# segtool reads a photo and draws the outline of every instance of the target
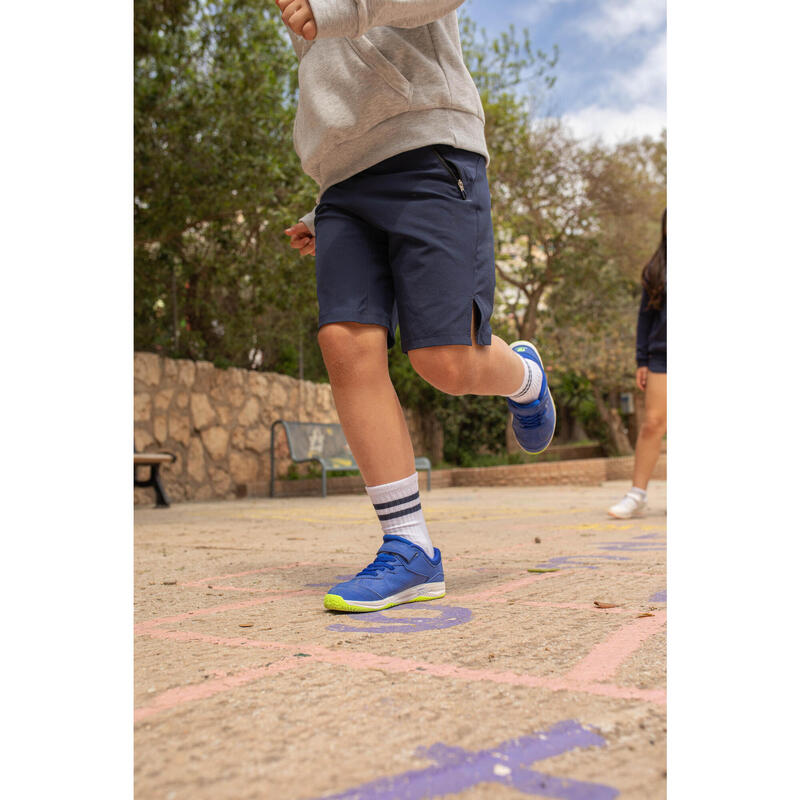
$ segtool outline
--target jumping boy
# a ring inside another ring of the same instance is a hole
[[[421,507],[413,450],[402,410],[389,376],[387,355],[399,321],[403,348],[418,375],[447,394],[501,395],[507,397],[517,441],[526,452],[541,453],[553,438],[556,414],[539,354],[531,342],[506,343],[491,333],[495,272],[483,108],[480,97],[463,60],[455,10],[464,0],[276,0],[299,59],[299,98],[293,140],[304,170],[321,186],[316,208],[285,232],[301,254],[315,254],[319,308],[319,340],[340,421],[383,529],[383,542],[374,561],[351,580],[333,587],[324,597],[325,608],[348,611],[374,611],[402,603],[441,598],[446,593],[441,553],[433,547]]]

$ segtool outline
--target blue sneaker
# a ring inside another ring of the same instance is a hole
[[[510,345],[511,349],[524,358],[534,361],[542,370],[543,378],[539,397],[531,403],[522,405],[508,399],[508,405],[513,417],[512,428],[521,448],[528,453],[539,454],[547,448],[553,437],[556,424],[556,409],[548,386],[546,374],[539,354],[534,345],[527,341],[516,341]]]
[[[361,612],[377,611],[405,603],[438,599],[446,594],[440,550],[434,549],[434,559],[429,559],[424,550],[401,537],[387,534],[374,561],[351,580],[338,584],[329,590],[324,599],[325,608],[338,611]]]

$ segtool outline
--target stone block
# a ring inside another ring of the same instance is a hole
[[[214,385],[215,376],[216,370],[214,366],[211,362],[203,361],[194,362],[195,368],[195,375],[193,387],[196,392],[210,392]]]
[[[175,390],[169,389],[164,390],[160,391],[155,395],[154,402],[154,406],[157,411],[164,411],[168,409]],[[164,363],[175,363],[168,360]]]
[[[192,418],[195,429],[200,430],[208,427],[216,421],[217,416],[206,395],[198,393],[192,393],[190,402],[191,408]]]
[[[225,495],[232,487],[232,483],[230,475],[226,470],[213,467],[210,472],[211,482],[216,496],[220,497]]]
[[[203,431],[201,435],[203,443],[207,451],[213,460],[218,461],[224,457],[227,451],[229,435],[225,429],[219,426],[214,426]]]
[[[167,433],[168,429],[166,416],[160,415],[155,417],[153,424],[153,431],[156,441],[160,444],[164,444],[167,439]]]
[[[265,401],[268,399],[270,391],[270,384],[267,378],[264,374],[253,371],[248,373],[247,388],[249,394]]]
[[[234,482],[238,484],[246,484],[255,480],[258,474],[258,461],[255,455],[245,452],[244,453],[233,451],[230,456],[230,474]]]
[[[151,418],[152,406],[150,395],[145,393],[140,393],[135,395],[134,400],[134,422],[149,422]]]
[[[214,404],[221,424],[226,427],[230,427],[233,417],[233,413],[228,405]]]
[[[161,378],[161,357],[156,354],[141,352],[136,352],[134,355],[134,377],[146,385],[154,387],[159,385]]]
[[[168,418],[168,432],[170,438],[184,445],[188,445],[191,437],[191,431],[189,419],[187,415],[178,413],[173,411]]]
[[[194,491],[192,499],[199,501],[214,499],[214,492],[212,486],[209,484],[205,484],[200,486]]]
[[[178,374],[177,379],[179,384],[187,388],[192,387],[195,381],[196,369],[195,362],[187,359],[176,360]]]
[[[256,426],[247,431],[245,439],[245,443],[247,448],[258,453],[264,453],[269,449],[270,439],[270,433],[268,429],[263,426]]]
[[[244,427],[251,425],[259,419],[260,405],[257,399],[251,396],[247,401],[238,416],[238,423]]]
[[[284,376],[273,375],[271,385],[271,395],[272,405],[274,409],[279,410],[285,408],[288,402],[288,395],[286,387],[281,378]]]
[[[189,446],[187,462],[187,471],[189,476],[198,483],[203,483],[207,478],[205,462],[205,455],[202,443],[199,438],[192,438]]]
[[[154,443],[154,440],[150,430],[142,427],[136,427],[134,430],[134,444],[137,451],[143,452]]]
[[[210,395],[217,404],[227,404],[235,408],[239,408],[243,403],[245,399],[245,395],[244,390],[240,387],[231,385],[227,381],[228,376],[227,372],[221,372],[217,377],[215,384],[210,393]]]
[[[246,429],[242,427],[235,428],[231,437],[231,442],[233,447],[239,449],[245,449],[246,443]]]
[[[170,383],[174,383],[178,378],[178,363],[175,359],[165,358],[163,365],[163,376],[164,380]]]
[[[179,391],[175,396],[175,404],[177,408],[183,409],[187,408],[189,400],[189,396],[187,392],[183,391]]]

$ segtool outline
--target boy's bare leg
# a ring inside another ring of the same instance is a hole
[[[421,348],[409,351],[409,358],[416,372],[433,386],[448,394],[457,395],[471,394],[508,396],[519,389],[525,372],[522,360],[503,340],[493,335],[490,346],[477,345],[473,323],[472,346],[454,345]]]
[[[338,415],[349,445],[367,486],[387,484],[407,477],[415,472],[413,449],[404,415],[388,373],[387,330],[381,326],[346,322],[324,325],[319,332],[319,341],[332,389]]]

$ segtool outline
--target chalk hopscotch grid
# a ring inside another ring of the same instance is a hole
[[[465,681],[488,681],[503,684],[582,692],[604,696],[635,699],[665,705],[666,690],[618,686],[609,682],[620,665],[641,646],[646,639],[660,631],[666,621],[666,611],[656,611],[652,617],[636,618],[595,646],[580,663],[560,679],[503,671],[460,667],[455,664],[442,664],[383,656],[354,650],[340,651],[310,643],[269,642],[245,637],[223,637],[163,627],[188,619],[252,607],[288,597],[317,594],[317,589],[301,589],[293,591],[277,590],[260,592],[258,597],[247,601],[222,604],[140,623],[135,626],[135,633],[149,638],[188,642],[202,642],[228,647],[256,648],[281,652],[289,649],[306,651],[308,655],[301,658],[287,656],[266,668],[249,669],[214,681],[170,689],[134,711],[136,722],[162,711],[239,687],[273,673],[302,668],[319,662],[359,669],[381,669],[397,673],[414,672]],[[557,572],[531,575],[503,583],[488,590],[455,596],[451,600],[493,602],[508,593],[535,583],[569,574],[572,570],[564,569]],[[215,580],[295,568],[309,562],[298,562],[281,567],[272,567],[187,582],[181,586],[201,586]],[[553,604],[522,601],[526,606],[546,608],[554,607],[586,611],[586,604],[572,603]],[[363,614],[358,618],[365,622],[374,614]],[[240,587],[214,587],[236,592]],[[625,613],[626,609],[607,609],[613,613]],[[429,605],[431,611],[441,607]]]

